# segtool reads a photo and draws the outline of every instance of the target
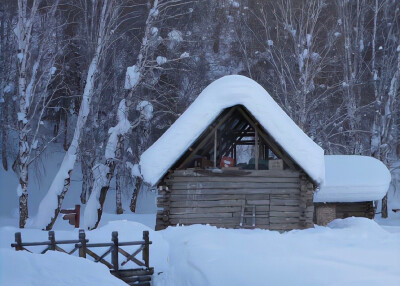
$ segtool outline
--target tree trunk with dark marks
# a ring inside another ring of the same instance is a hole
[[[132,195],[132,197],[130,205],[130,210],[134,213],[136,212],[137,200],[140,190],[141,186],[143,181],[142,178],[138,177],[136,177],[136,181],[134,191]]]

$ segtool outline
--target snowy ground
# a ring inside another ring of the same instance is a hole
[[[124,220],[112,221],[116,215],[106,215],[100,228],[86,233],[91,242],[109,241],[113,230],[118,230],[120,241],[141,239],[143,230],[150,230],[150,238],[153,242],[150,249],[150,263],[155,269],[154,286],[208,285],[298,285],[400,285],[400,218],[381,221],[382,226],[374,221],[362,218],[351,218],[333,221],[328,227],[317,227],[312,229],[282,233],[264,230],[233,230],[199,225],[191,226],[171,227],[162,231],[153,232],[154,222],[154,215],[126,215]],[[104,267],[83,259],[59,253],[52,253],[41,255],[12,251],[10,245],[18,228],[5,225],[10,221],[2,220],[0,231],[0,285],[119,285],[125,284],[108,274],[108,270]],[[47,233],[36,229],[26,229],[21,231],[23,240],[39,241],[47,239]],[[77,230],[63,230],[59,228],[56,232],[56,239],[77,238]]]
[[[143,230],[149,230],[153,243],[150,248],[150,263],[155,269],[153,286],[256,285],[349,285],[353,286],[358,285],[400,285],[400,213],[396,214],[390,213],[390,219],[384,220],[378,218],[374,221],[354,218],[336,221],[329,226],[299,231],[292,231],[281,234],[275,231],[259,230],[239,230],[219,229],[209,226],[172,227],[162,231],[153,231],[155,223],[155,214],[129,214],[130,193],[124,194],[124,208],[127,213],[119,216],[113,214],[115,207],[115,192],[110,190],[106,200],[105,211],[99,229],[86,233],[91,242],[101,242],[110,241],[112,231],[119,231],[119,241],[128,241],[141,239]],[[14,240],[14,232],[21,231],[23,241],[47,241],[47,232],[29,228],[22,230],[18,230],[18,217],[16,188],[17,179],[12,171],[6,172],[0,169],[0,286],[11,286],[90,285],[103,286],[125,285],[123,282],[110,275],[106,267],[80,258],[59,253],[48,253],[44,255],[17,252],[11,249],[10,245]],[[30,216],[34,218],[40,201],[49,186],[63,154],[59,152],[50,152],[43,163],[47,168],[47,174],[40,165],[36,171],[40,173],[39,180],[34,175],[30,176],[32,191],[30,197]],[[74,174],[71,186],[63,205],[64,208],[73,207],[79,200],[81,186],[78,169]],[[79,233],[60,218],[55,225],[56,239],[76,239]],[[155,194],[143,192],[139,198],[140,212],[155,212]],[[389,209],[400,207],[400,197],[389,194]],[[39,253],[41,249],[33,249]]]

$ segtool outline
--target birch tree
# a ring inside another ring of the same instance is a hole
[[[400,15],[399,8],[400,4],[390,1],[381,1],[375,0],[372,7],[373,11],[373,25],[371,46],[372,54],[370,64],[370,77],[373,84],[375,101],[374,104],[374,114],[371,139],[371,155],[377,158],[390,167],[392,157],[396,152],[396,124],[395,120],[396,116],[396,103],[398,99],[400,84],[400,42],[396,35],[400,32],[398,20]],[[382,217],[388,218],[387,199],[387,194],[382,201]]]
[[[43,199],[40,204],[36,221],[36,225],[47,230],[51,229],[60,211],[63,200],[70,186],[71,175],[76,161],[78,150],[85,124],[89,115],[91,102],[94,95],[97,74],[99,70],[99,64],[102,59],[116,24],[116,20],[119,10],[116,0],[105,0],[101,1],[91,1],[92,8],[89,12],[90,19],[94,19],[96,28],[96,40],[87,74],[85,87],[83,93],[73,137],[70,145],[66,153],[59,169],[46,195]]]
[[[158,36],[154,28],[154,23],[159,14],[158,0],[155,0],[148,14],[145,24],[144,36],[140,48],[136,63],[133,67],[128,67],[125,82],[125,88],[129,91],[119,105],[117,113],[118,122],[115,127],[110,128],[109,132],[110,136],[108,140],[105,152],[105,164],[97,164],[93,167],[94,179],[93,188],[84,213],[86,227],[90,229],[96,228],[101,219],[104,202],[109,188],[111,179],[114,175],[115,163],[115,159],[120,158],[123,151],[123,143],[125,134],[130,130],[138,125],[142,119],[152,119],[143,112],[141,112],[137,122],[132,125],[127,118],[128,109],[127,104],[127,100],[132,101],[133,94],[142,80],[145,72],[146,65],[148,64],[149,56],[148,52],[152,45],[156,43]],[[146,102],[147,107],[142,110],[145,111],[152,107],[149,102]]]
[[[29,1],[25,0],[18,0],[18,12],[17,16],[18,20],[15,30],[16,39],[18,48],[17,52],[18,66],[18,124],[19,146],[18,157],[14,165],[17,170],[18,180],[17,192],[19,197],[19,210],[20,216],[19,227],[24,228],[28,215],[28,169],[31,162],[31,155],[33,150],[36,149],[36,138],[38,134],[40,123],[47,101],[47,93],[46,89],[51,78],[51,69],[53,65],[55,57],[50,55],[49,47],[51,48],[52,31],[51,26],[55,24],[51,22],[55,15],[59,1],[55,1],[49,6],[45,6],[46,11],[40,11],[40,13],[45,13],[44,20],[41,26],[35,27],[45,31],[41,33],[36,31],[34,26],[39,23],[39,7],[43,2],[40,0]],[[35,35],[37,42],[32,41]],[[42,86],[42,90],[37,90]]]
[[[85,210],[85,224],[89,229],[96,228],[101,218],[103,206],[110,184],[111,179],[114,175],[116,162],[123,167],[119,162],[124,152],[123,147],[128,133],[136,128],[137,140],[136,157],[139,157],[149,143],[149,138],[151,131],[151,125],[150,121],[153,116],[153,104],[148,93],[143,92],[144,86],[155,92],[160,75],[165,69],[165,64],[169,62],[176,62],[182,59],[178,56],[170,59],[156,54],[158,48],[162,43],[174,45],[181,40],[182,36],[180,32],[172,29],[168,33],[168,39],[163,40],[160,35],[161,27],[166,19],[170,19],[175,17],[182,11],[178,8],[185,5],[186,1],[179,0],[167,1],[160,1],[156,0],[147,2],[151,5],[144,24],[143,35],[137,55],[136,61],[134,65],[127,68],[124,87],[126,91],[123,99],[120,103],[118,109],[118,123],[108,131],[110,135],[107,142],[104,159],[104,163],[96,164],[95,168],[99,171],[94,179],[92,192]],[[142,185],[142,179],[139,171],[132,173],[135,181],[135,185],[130,207],[131,211],[135,212],[137,199],[139,191]],[[121,110],[132,111],[139,115],[134,123],[128,124],[128,128],[121,128],[121,117]],[[120,187],[117,182],[117,195],[116,193],[117,204],[121,197],[120,192]],[[130,167],[135,166],[134,170],[138,170],[137,165],[127,162]]]

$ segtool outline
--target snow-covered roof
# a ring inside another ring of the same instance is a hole
[[[388,190],[391,179],[391,174],[385,165],[380,161],[372,157],[353,155],[327,155],[325,158],[325,170],[326,174],[324,183],[320,186],[320,190],[314,194],[314,202],[356,202],[381,200]]]
[[[209,85],[163,135],[149,148],[142,155],[140,161],[141,172],[145,182],[155,185],[175,162],[181,157],[203,132],[219,115],[225,109],[237,105],[244,105],[263,127],[303,170],[317,183],[322,183],[325,175],[324,162],[324,151],[297,126],[292,120],[279,106],[262,86],[247,77],[236,75],[231,75],[220,78]]]

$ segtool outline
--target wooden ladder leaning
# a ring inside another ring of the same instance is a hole
[[[255,228],[256,224],[256,205],[251,205],[247,204],[247,201],[242,204],[241,214],[240,225],[241,228]],[[249,224],[247,218],[251,218],[251,224]]]

